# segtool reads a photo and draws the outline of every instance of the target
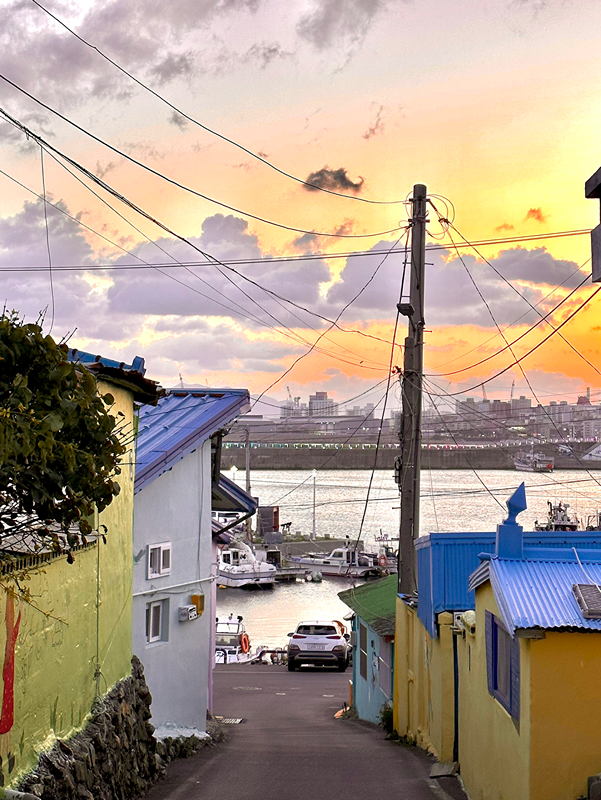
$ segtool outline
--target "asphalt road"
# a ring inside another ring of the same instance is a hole
[[[147,794],[147,800],[274,800],[282,798],[365,800],[375,794],[395,800],[448,800],[461,797],[453,778],[445,787],[428,777],[433,760],[423,751],[386,740],[380,728],[360,721],[337,719],[333,716],[349,698],[349,671],[345,674],[325,669],[305,668],[289,673],[285,667],[252,665],[219,665],[215,672],[215,713],[227,719],[245,719],[242,724],[225,724],[229,740],[214,747],[205,748],[191,758],[170,763],[166,777]]]

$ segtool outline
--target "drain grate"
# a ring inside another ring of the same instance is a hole
[[[224,724],[233,725],[245,723],[247,719],[241,718],[225,718],[218,721],[222,724]]]

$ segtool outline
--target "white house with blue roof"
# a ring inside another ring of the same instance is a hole
[[[212,509],[237,512],[242,520],[255,512],[256,504],[249,496],[220,473],[221,436],[223,429],[249,408],[248,390],[220,389],[168,391],[155,408],[141,408],[137,441],[134,516],[133,649],[145,666],[146,678],[153,696],[153,722],[158,736],[203,735],[206,729],[206,716],[212,705],[212,677],[214,644],[216,553],[213,537],[221,535],[221,530],[212,531]]]

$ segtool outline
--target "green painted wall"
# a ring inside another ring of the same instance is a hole
[[[5,785],[15,784],[21,774],[34,767],[40,752],[53,744],[55,737],[68,738],[83,725],[97,692],[102,695],[131,672],[133,479],[134,473],[133,444],[123,460],[122,473],[119,477],[121,492],[100,516],[100,523],[108,527],[107,544],[101,542],[75,554],[75,562],[69,565],[65,556],[52,560],[31,576],[27,585],[39,609],[15,599],[14,604],[5,590],[0,590],[0,657],[3,661],[1,690],[3,694],[1,731],[10,724],[7,664],[11,654],[7,650],[7,631],[20,619],[14,654],[14,722],[9,731],[0,734],[1,780]],[[110,391],[115,398],[114,412],[122,411],[131,427],[133,423],[133,406],[131,393],[117,387],[100,383],[100,392]],[[3,584],[9,588],[11,581],[5,577]],[[96,676],[97,659],[101,673]]]

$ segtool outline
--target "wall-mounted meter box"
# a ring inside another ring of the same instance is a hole
[[[179,621],[184,622],[196,619],[198,616],[197,608],[196,605],[188,605],[179,607]]]

